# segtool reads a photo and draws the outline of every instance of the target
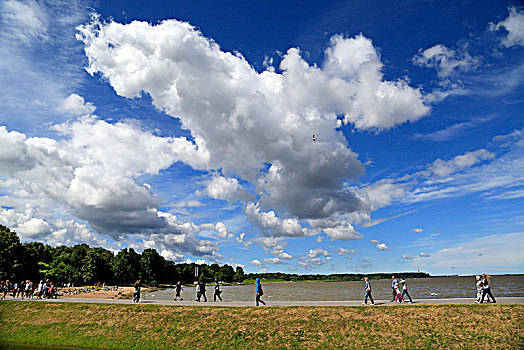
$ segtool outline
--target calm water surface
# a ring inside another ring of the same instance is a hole
[[[330,282],[298,282],[266,283],[262,282],[264,293],[263,300],[290,301],[329,301],[362,300],[365,293],[363,281]],[[475,278],[471,276],[456,276],[451,277],[436,277],[407,280],[408,291],[413,299],[434,299],[464,297],[476,298]],[[508,275],[492,276],[490,286],[495,297],[509,296],[524,296],[524,274],[519,275]],[[244,285],[221,286],[223,301],[245,301],[254,299],[254,285]],[[384,299],[391,298],[391,280],[372,280],[372,294],[375,299]],[[150,293],[143,293],[142,300],[172,300],[174,296],[174,289],[166,289]],[[181,296],[187,300],[195,300],[195,286],[186,286]],[[206,293],[209,300],[213,300],[214,284],[208,284]]]

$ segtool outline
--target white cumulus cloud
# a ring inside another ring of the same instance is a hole
[[[458,52],[458,51],[448,48],[440,43],[434,46],[424,50],[421,49],[417,55],[413,57],[412,61],[416,65],[425,67],[436,68],[440,78],[446,78],[454,74],[459,71],[464,72],[477,68],[480,62],[479,58],[473,57],[464,49]]]
[[[504,20],[495,24],[496,23],[491,23],[489,29],[493,31],[498,31],[504,28],[507,34],[502,40],[502,44],[507,47],[518,46],[524,46],[524,12],[519,11],[516,7],[511,7],[509,10],[509,16]]]
[[[383,66],[379,55],[371,40],[360,34],[352,38],[333,36],[321,67],[308,65],[298,48],[291,48],[284,54],[280,63],[281,74],[270,68],[262,72],[256,72],[240,53],[223,52],[218,45],[189,24],[175,20],[167,20],[155,25],[137,21],[127,24],[113,22],[101,23],[95,18],[91,23],[79,27],[78,38],[84,42],[86,55],[89,61],[87,69],[90,74],[102,74],[121,97],[133,98],[149,93],[155,107],[178,119],[191,134],[204,162],[195,164],[191,159],[180,159],[190,165],[222,173],[212,178],[204,192],[211,197],[234,201],[247,199],[239,195],[242,190],[239,180],[247,181],[255,187],[257,202],[245,203],[247,216],[266,233],[281,236],[308,236],[316,233],[305,227],[301,220],[323,218],[370,209],[356,194],[344,188],[344,181],[356,179],[363,173],[363,167],[356,154],[349,149],[344,136],[337,129],[341,123],[337,115],[344,116],[342,123],[350,123],[358,129],[382,131],[408,121],[415,121],[429,113],[421,91],[410,86],[406,80],[389,81],[384,79]],[[357,239],[361,237],[348,222],[338,222],[335,226],[322,228],[333,239]],[[312,133],[318,138],[316,144],[311,141]]]

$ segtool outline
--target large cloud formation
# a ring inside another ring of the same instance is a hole
[[[302,227],[300,220],[330,219],[331,226],[318,226],[335,239],[355,239],[360,238],[343,215],[372,208],[355,193],[346,189],[345,183],[353,181],[363,174],[363,167],[356,154],[350,150],[342,133],[336,129],[343,123],[352,124],[356,129],[378,131],[391,128],[400,123],[417,120],[430,112],[420,90],[409,86],[406,80],[389,81],[383,80],[383,65],[371,40],[361,35],[351,38],[334,36],[325,52],[325,59],[321,67],[308,64],[302,57],[299,49],[291,48],[283,55],[278,72],[273,66],[259,73],[238,53],[225,52],[213,41],[205,37],[190,24],[174,20],[167,20],[157,25],[135,21],[126,25],[114,22],[103,23],[95,17],[91,23],[78,27],[78,38],[84,42],[86,55],[89,61],[87,71],[91,74],[100,73],[120,95],[131,99],[149,93],[155,107],[180,120],[183,127],[191,132],[195,148],[196,160],[189,156],[181,160],[196,169],[220,171],[225,177],[215,177],[205,193],[217,198],[230,200],[244,198],[245,210],[252,222],[270,235],[305,236],[313,234],[312,228]],[[255,193],[240,196],[237,178],[254,184]],[[255,203],[245,199],[256,197]],[[314,133],[317,142],[311,141]],[[276,217],[275,209],[282,218]]]
[[[29,208],[30,213],[20,214],[11,209],[1,209],[1,223],[15,229],[25,238],[39,237],[50,243],[100,242],[101,236],[88,233],[86,226],[72,221],[56,220],[53,213],[45,213],[46,202],[63,208],[60,216],[69,215],[88,223],[91,228],[103,235],[107,235],[116,241],[133,245],[140,241],[144,245],[158,248],[169,256],[180,256],[185,255],[218,257],[217,249],[212,242],[198,239],[196,235],[205,228],[189,222],[183,222],[173,215],[159,210],[160,202],[149,186],[138,181],[141,175],[156,174],[179,160],[196,164],[207,162],[206,154],[198,151],[197,146],[183,138],[159,137],[131,125],[123,123],[110,124],[93,116],[86,116],[77,121],[58,125],[53,128],[64,135],[62,140],[38,137],[29,138],[24,134],[8,131],[4,126],[0,127],[0,174],[16,180],[18,192],[45,202],[37,204]]]

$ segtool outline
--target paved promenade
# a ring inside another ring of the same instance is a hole
[[[216,306],[225,307],[240,307],[255,306],[255,301],[235,302],[215,302],[211,301],[205,302],[188,301],[144,300],[139,304],[191,306],[199,306],[212,307]],[[406,303],[395,303],[388,300],[375,300],[375,306],[392,306],[415,305],[435,305],[458,304],[475,304],[475,300],[471,298],[449,298],[445,299],[426,299],[414,300],[414,304]],[[361,301],[278,301],[264,300],[268,306],[363,306]],[[133,305],[132,300],[120,299],[64,298],[55,299],[33,300],[39,302],[60,302],[83,303],[123,304]],[[499,297],[496,302],[506,304],[511,303],[524,304],[524,297]],[[14,300],[21,301],[21,299],[9,299],[6,301]],[[369,303],[367,307],[372,307]]]

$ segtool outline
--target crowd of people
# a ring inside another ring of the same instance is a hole
[[[34,299],[36,294],[37,299],[48,298],[57,298],[57,289],[52,281],[46,280],[45,283],[42,279],[38,285],[35,284],[29,280],[23,281],[13,284],[8,280],[0,282],[0,300],[5,300],[7,295],[11,295],[13,298],[30,299]]]
[[[391,302],[399,302],[397,303],[406,302],[404,298],[406,295],[409,299],[409,303],[414,303],[410,295],[409,296],[406,280],[405,278],[401,278],[399,282],[395,276],[392,276],[392,282],[391,286],[392,290],[392,298]],[[365,297],[363,305],[367,305],[368,297],[370,300],[372,305],[374,305],[374,301],[372,297],[371,290],[371,284],[368,277],[364,277],[365,285],[364,292],[365,290]]]
[[[489,285],[490,279],[488,274],[476,275],[476,280],[477,296],[476,303],[483,303],[485,297],[487,297],[486,301],[496,303],[496,301],[492,293]],[[399,282],[395,276],[392,276],[392,282],[391,286],[392,292],[392,298],[391,302],[406,302],[405,297],[409,298],[409,303],[414,303],[410,295],[409,296],[406,280],[405,278],[401,278]],[[371,294],[371,284],[368,277],[364,277],[365,285],[364,292],[365,290],[365,296],[364,300],[363,305],[367,305],[368,297],[370,300],[372,305],[374,305],[374,301]]]
[[[53,298],[57,299],[57,288],[53,282],[48,279],[45,281],[41,280],[37,285],[29,280],[13,284],[8,280],[0,282],[0,300],[5,300],[9,294],[12,298],[33,299],[36,295],[36,299]],[[488,274],[476,275],[476,284],[477,294],[476,303],[484,303],[485,298],[487,303],[497,303],[490,289],[490,277]],[[408,291],[406,279],[400,277],[400,281],[393,275],[391,284],[392,294],[391,302],[408,302],[405,298],[409,299],[409,303],[414,303]],[[368,277],[364,277],[365,286],[364,290],[365,294],[363,305],[368,305],[368,298],[373,306],[375,304],[372,295],[372,291],[371,284]],[[256,278],[255,301],[256,306],[263,305],[267,304],[261,299],[264,294],[260,278]],[[206,285],[203,281],[196,284],[196,301],[200,302],[202,297],[204,302],[207,302],[206,289]],[[134,283],[133,303],[140,303],[141,284],[139,279]],[[215,280],[213,301],[222,301],[220,285],[218,280]],[[175,286],[175,294],[174,301],[183,300],[181,294],[183,286],[180,280]],[[72,284],[66,284],[64,288],[71,288]],[[119,287],[114,287],[116,291]]]
[[[206,289],[206,284],[203,282],[197,282],[196,287],[196,302],[200,302],[202,297],[204,302],[207,302]],[[222,291],[220,289],[219,281],[217,280],[215,281],[214,290],[213,300],[215,303],[217,299],[222,302],[223,300],[221,296]],[[174,299],[175,301],[179,298],[183,300],[180,295],[181,291],[183,290],[182,285],[180,281],[178,281],[175,288],[176,294]]]

